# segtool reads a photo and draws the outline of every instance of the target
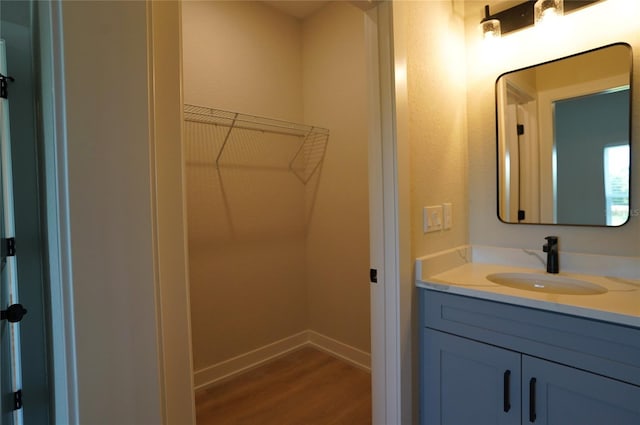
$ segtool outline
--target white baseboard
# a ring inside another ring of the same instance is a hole
[[[194,372],[194,391],[200,390],[238,375],[304,346],[313,346],[369,372],[371,361],[370,354],[314,331],[307,330],[262,347]]]
[[[371,368],[371,358],[370,354],[361,350],[336,340],[314,331],[309,330],[309,344],[334,356],[342,359],[350,363],[355,366],[370,372]]]
[[[240,355],[194,372],[194,390],[199,390],[233,377],[299,348],[308,344],[308,332],[304,331]]]

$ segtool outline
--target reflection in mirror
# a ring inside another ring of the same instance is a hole
[[[503,74],[497,79],[496,90],[498,157],[498,216],[503,222],[512,223],[617,226],[624,224],[629,216],[630,163],[631,71],[631,46],[619,43],[558,60]]]

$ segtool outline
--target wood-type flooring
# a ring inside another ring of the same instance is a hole
[[[196,397],[197,425],[371,425],[371,389],[369,373],[312,347],[304,347],[232,379],[197,392]]]

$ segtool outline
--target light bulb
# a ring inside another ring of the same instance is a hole
[[[502,37],[501,36],[501,30],[500,21],[497,19],[489,19],[481,22],[481,28],[483,35],[483,39],[488,40]]]
[[[537,26],[539,23],[546,22],[556,19],[558,17],[563,15],[563,0],[537,0],[534,6],[534,22]]]

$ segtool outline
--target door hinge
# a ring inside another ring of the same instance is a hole
[[[525,131],[524,125],[522,124],[517,124],[517,135],[524,135]]]
[[[20,322],[25,314],[27,314],[27,310],[20,304],[12,304],[5,310],[0,311],[0,320],[6,320],[11,323],[15,323]]]
[[[376,283],[378,282],[377,277],[377,270],[375,269],[370,269],[370,282],[372,283]]]
[[[22,396],[22,391],[21,389],[13,393],[13,408],[14,410],[18,410],[22,408],[23,407]]]
[[[525,220],[525,211],[523,210],[519,210],[518,213],[518,220]]]
[[[5,76],[1,74],[0,75],[0,97],[6,99],[8,98],[8,81],[14,82],[14,78],[9,76]]]
[[[2,245],[2,257],[11,257],[16,255],[16,251],[15,238],[11,237],[13,238],[8,238],[4,239],[4,241]]]

